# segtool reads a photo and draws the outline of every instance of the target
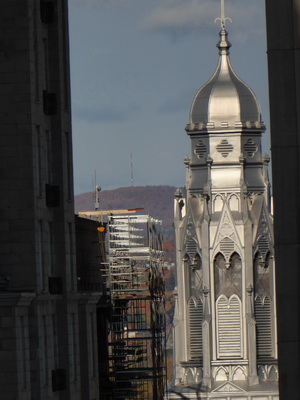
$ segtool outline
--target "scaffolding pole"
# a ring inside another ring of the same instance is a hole
[[[107,234],[108,232],[109,266],[108,270],[110,291],[112,304],[111,327],[109,341],[109,367],[110,378],[113,383],[114,399],[162,400],[166,389],[166,360],[165,351],[166,347],[164,303],[163,252],[162,222],[145,215],[109,216]]]

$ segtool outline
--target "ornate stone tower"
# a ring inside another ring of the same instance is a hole
[[[174,350],[175,378],[171,398],[209,398],[246,400],[253,399],[267,400],[278,399],[277,378],[275,279],[273,255],[273,222],[271,211],[268,172],[269,157],[261,153],[261,135],[266,130],[261,118],[260,106],[253,92],[234,72],[229,57],[230,45],[225,28],[224,4],[222,0],[222,9],[218,67],[212,77],[197,93],[193,101],[186,131],[191,140],[191,158],[185,158],[186,174],[186,194],[179,190],[175,194],[175,221],[177,278],[176,307],[174,322]]]

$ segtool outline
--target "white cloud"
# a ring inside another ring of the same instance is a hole
[[[133,5],[134,1],[135,0],[69,0],[69,2],[77,6],[87,7],[94,8],[99,8],[107,6],[111,6],[115,7],[116,6],[120,7],[127,8]]]
[[[207,1],[202,4],[195,0],[178,0],[172,3],[167,0],[165,0],[143,21],[142,26],[144,29],[155,30],[160,30],[176,28],[182,29],[186,27],[188,28],[195,27],[208,20],[213,18],[213,10]]]
[[[140,22],[139,27],[142,30],[151,31],[180,36],[196,30],[205,31],[215,30],[214,21],[220,14],[220,0],[162,0],[160,5],[155,8],[144,20]],[[234,25],[240,32],[240,40],[245,41],[252,35],[256,33],[259,28],[260,32],[263,29],[264,17],[261,12],[261,0],[252,0],[251,2],[244,0],[232,0],[226,2],[226,15],[230,16]]]

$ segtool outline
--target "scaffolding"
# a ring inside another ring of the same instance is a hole
[[[115,216],[108,217],[108,243],[109,253],[108,274],[112,306],[111,326],[109,340],[109,370],[110,378],[113,384],[113,399],[162,400],[166,387],[165,326],[164,303],[164,284],[162,262],[163,258],[162,241],[162,222],[145,215],[137,215]]]

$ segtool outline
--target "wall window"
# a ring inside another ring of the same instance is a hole
[[[272,336],[273,329],[272,308],[270,269],[270,253],[268,252],[264,260],[259,252],[255,255],[254,262],[254,281],[255,283],[254,288],[255,290],[254,307],[256,323],[256,341],[257,359],[263,359],[272,357],[273,353],[273,334]]]
[[[229,206],[232,212],[233,211],[239,211],[239,200],[237,196],[236,195],[232,195],[229,199]]]
[[[69,343],[70,349],[70,380],[74,382],[77,378],[77,353],[76,332],[76,322],[75,315],[73,312],[70,316],[70,323],[71,321],[70,328],[71,329],[70,336],[70,345]]]
[[[254,261],[254,280],[255,296],[260,295],[259,296],[263,297],[266,295],[270,295],[270,253],[268,252],[264,260],[258,251],[255,256]]]
[[[26,389],[27,385],[27,375],[26,354],[26,334],[25,321],[25,317],[20,315],[19,319],[20,329],[20,338],[21,336],[20,345],[21,345],[20,354],[21,359],[20,361],[21,369],[20,367],[21,377],[21,387],[22,389]]]
[[[189,276],[188,283],[189,281],[189,299],[188,303],[189,321],[189,358],[192,360],[199,360],[203,358],[202,328],[203,318],[202,285],[203,287],[202,274],[202,268],[201,257],[197,254],[191,259],[187,258],[188,262]]]
[[[49,368],[48,351],[48,344],[47,325],[47,319],[46,315],[43,315],[42,318],[42,339],[41,337],[42,343],[42,350],[43,358],[42,356],[43,374],[43,384],[48,385]]]
[[[237,295],[233,294],[229,300],[226,296],[222,295],[217,299],[216,304],[217,339],[217,357],[220,359],[241,358],[243,354],[242,351],[242,325],[241,302]]]
[[[242,337],[242,310],[241,306],[242,290],[242,264],[240,256],[234,252],[227,264],[224,255],[220,253],[215,257],[214,264],[215,294],[216,304],[216,326],[217,348],[217,356],[219,359],[230,358],[240,358],[243,356]]]
[[[43,89],[47,91],[48,90],[49,82],[49,64],[48,45],[48,40],[45,38],[43,38],[43,46],[44,70],[43,79],[44,77],[43,85]]]
[[[190,282],[190,295],[193,296],[199,296],[200,293],[202,293],[202,270],[201,259],[200,257],[197,253],[196,255],[190,262],[189,266],[190,272],[189,270]]]
[[[66,148],[65,146],[66,152],[66,180],[67,200],[71,200],[73,196],[73,177],[72,158],[71,137],[69,133],[70,132],[65,132],[65,138]]]
[[[44,238],[43,225],[43,221],[39,219],[38,223],[37,236],[37,263],[38,275],[37,273],[38,279],[38,285],[40,290],[45,290],[45,280],[44,261],[44,257],[43,244]]]
[[[95,317],[94,313],[89,313],[89,320],[90,324],[89,328],[90,334],[90,357],[89,355],[90,361],[90,370],[91,376],[93,379],[96,375],[96,361],[95,356],[96,358],[95,345],[95,328],[96,330],[95,323]]]
[[[70,93],[69,86],[69,60],[68,55],[69,51],[68,46],[68,29],[67,22],[68,18],[66,16],[66,4],[65,2],[61,2],[62,10],[62,29],[63,35],[62,33],[63,53],[63,70],[64,76],[63,74],[64,84],[64,95],[65,109],[68,110],[69,108],[69,91]]]
[[[203,358],[203,345],[202,334],[203,312],[203,306],[202,299],[199,298],[197,302],[192,298],[188,302],[189,316],[189,322],[190,344],[190,360],[199,360]]]
[[[33,15],[34,36],[34,50],[33,54],[34,58],[34,68],[35,98],[35,102],[39,102],[40,98],[40,94],[39,69],[39,58],[38,39],[39,39],[37,23],[37,10],[35,5]]]
[[[71,291],[77,290],[76,289],[77,276],[76,273],[76,266],[74,258],[74,251],[73,246],[74,248],[73,231],[73,224],[71,223],[67,223],[67,245],[66,252],[67,274],[67,278],[69,283],[69,287]]]
[[[35,150],[36,158],[36,176],[37,190],[37,194],[40,198],[42,195],[42,141],[41,137],[40,126],[36,126],[35,135],[35,142],[36,152]]]
[[[52,314],[51,319],[52,317],[52,328],[53,346],[53,359],[54,369],[58,368],[59,364],[58,338],[57,329],[57,319],[56,314]]]
[[[220,196],[216,196],[214,200],[214,212],[221,212],[223,208],[223,198]]]
[[[51,184],[53,183],[52,170],[52,136],[50,131],[48,130],[45,131],[46,141],[46,183]]]
[[[54,239],[53,228],[53,224],[52,222],[48,222],[48,265],[49,275],[52,276],[55,274],[54,267]]]
[[[224,256],[220,253],[215,257],[214,267],[215,289],[215,295],[216,299],[222,294],[228,298],[234,294],[238,295],[241,299],[242,295],[242,265],[240,256],[236,252],[231,256],[229,265],[227,265]]]

